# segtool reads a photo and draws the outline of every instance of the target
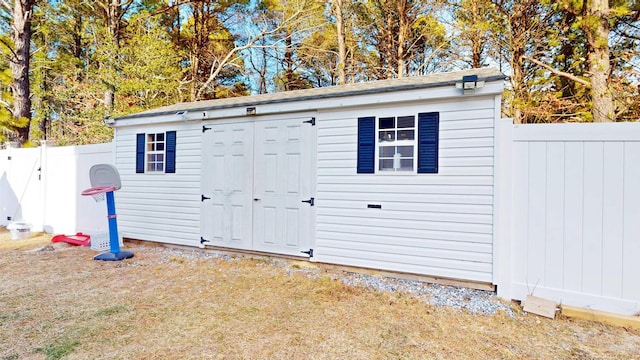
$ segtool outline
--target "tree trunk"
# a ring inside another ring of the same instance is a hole
[[[122,5],[120,0],[111,0],[107,7],[107,27],[109,30],[110,34],[113,38],[117,47],[121,46],[120,45],[121,35],[121,27]]]
[[[291,35],[288,29],[285,33],[285,40],[284,59],[283,59],[285,67],[284,86],[284,90],[287,91],[293,90],[297,87],[294,86],[294,76],[293,72],[294,70],[293,49],[293,45]]]
[[[482,67],[482,60],[483,40],[480,31],[474,29],[472,35],[471,41],[472,61],[472,68],[478,68]],[[471,8],[472,13],[471,16],[474,24],[480,23],[480,12],[481,10],[477,1],[471,1],[472,10]]]
[[[594,122],[607,122],[614,121],[614,110],[613,99],[608,86],[609,82],[610,64],[610,55],[608,43],[610,28],[608,20],[609,6],[607,0],[588,0],[586,9],[587,13],[587,19],[592,19],[595,21],[583,21],[583,27],[590,50],[588,55],[589,69],[591,77],[592,113]]]
[[[261,61],[261,65],[258,70],[259,74],[259,87],[258,94],[265,94],[268,92],[267,85],[267,81],[266,77],[268,66],[268,57],[269,55],[266,46],[260,49],[262,53]]]
[[[508,39],[506,45],[509,52],[508,60],[512,71],[510,78],[512,98],[509,104],[511,113],[509,114],[513,119],[516,124],[527,122],[526,113],[523,109],[530,105],[529,100],[529,90],[526,78],[530,71],[527,67],[527,63],[525,58],[526,50],[532,35],[539,36],[535,24],[542,16],[536,8],[540,5],[538,0],[516,1],[512,1],[492,0],[493,3],[505,18],[508,29]]]
[[[512,69],[512,75],[510,79],[512,88],[513,98],[511,102],[512,115],[515,124],[525,123],[525,121],[522,110],[523,104],[525,103],[528,92],[527,84],[525,84],[525,50],[527,42],[527,31],[528,27],[527,6],[518,6],[514,9],[513,13],[509,14],[509,25],[512,32],[509,45],[511,53],[510,65]]]
[[[526,91],[524,87],[524,68],[522,51],[513,52],[514,58],[511,62],[512,71],[512,75],[510,80],[512,88],[513,97],[510,106],[512,111],[511,115],[515,124],[519,124],[523,123],[523,116],[521,108],[522,108],[523,96]]]
[[[338,46],[338,61],[337,65],[338,75],[338,84],[342,85],[346,83],[346,75],[345,71],[346,61],[346,50],[344,29],[343,16],[343,0],[334,0],[336,23]]]
[[[115,95],[112,89],[109,89],[104,92],[104,102],[105,108],[109,111],[113,110],[114,104]]]
[[[12,85],[14,106],[13,107],[13,117],[26,121],[27,123],[17,129],[18,137],[16,140],[22,143],[26,142],[29,138],[31,115],[30,82],[29,76],[32,9],[34,5],[34,0],[14,0],[12,34],[14,45],[14,53],[11,57],[10,62],[10,66],[12,73]]]
[[[403,78],[406,72],[405,65],[405,43],[407,38],[408,30],[408,23],[406,14],[406,10],[407,5],[406,0],[399,0],[396,2],[397,10],[397,14],[399,18],[398,39],[397,48],[396,52],[397,56],[396,64],[397,62],[397,78]]]
[[[391,12],[386,12],[387,27],[385,30],[387,44],[386,42],[386,49],[387,71],[387,79],[392,79],[394,72],[394,60],[393,53],[394,39],[392,30],[393,26],[393,21]]]

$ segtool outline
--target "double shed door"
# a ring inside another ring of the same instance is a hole
[[[313,208],[308,201],[313,195],[315,160],[313,151],[315,144],[314,127],[306,121],[310,117],[281,120],[260,120],[253,122],[238,122],[207,125],[210,129],[203,133],[204,154],[203,158],[202,183],[203,192],[201,218],[202,236],[210,245],[238,249],[262,251],[287,255],[301,256],[311,248],[313,235]]]

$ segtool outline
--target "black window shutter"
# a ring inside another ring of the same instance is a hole
[[[176,149],[176,131],[167,131],[166,134],[166,162],[165,173],[175,173]]]
[[[145,133],[140,133],[136,135],[136,173],[144,173],[145,153]]]
[[[361,118],[358,118],[358,140],[357,163],[357,173],[374,173],[375,165],[375,117],[365,117]]]
[[[418,166],[417,173],[438,173],[438,152],[439,130],[439,112],[432,112],[430,113],[422,113],[418,114]]]

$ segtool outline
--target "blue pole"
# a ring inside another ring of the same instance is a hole
[[[117,227],[115,204],[113,191],[106,192],[106,196],[108,215],[109,232],[110,240],[110,252],[100,254],[94,257],[94,260],[117,261],[133,257],[135,255],[130,251],[120,251],[119,238]]]
[[[119,238],[117,224],[115,204],[113,191],[107,191],[106,195],[108,214],[108,220],[110,240],[110,252],[115,253],[120,253]]]

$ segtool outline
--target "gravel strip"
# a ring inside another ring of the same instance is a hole
[[[295,266],[290,262],[275,259],[271,259],[267,264],[275,265],[286,269],[287,274],[296,273],[303,273],[312,279],[328,275],[350,286],[358,286],[381,292],[399,292],[412,295],[425,301],[432,306],[441,307],[449,307],[475,314],[495,315],[498,311],[502,311],[513,318],[515,315],[511,308],[506,304],[500,301],[498,297],[492,292],[461,287],[442,285],[412,280],[383,277],[345,271],[328,274],[321,272],[320,268],[312,266],[308,267]],[[168,262],[176,256],[188,259],[221,259],[225,261],[238,261],[244,259],[240,257],[235,257],[214,252],[204,251],[200,249],[181,249],[165,247],[148,247],[143,245],[139,247],[137,251],[143,251],[148,253],[157,252],[161,254],[161,262]]]
[[[461,310],[465,310],[473,314],[480,314],[493,315],[499,311],[503,311],[512,317],[515,316],[512,310],[506,305],[501,302],[493,292],[479,290],[467,288],[434,284],[418,281],[374,276],[363,274],[349,273],[341,280],[346,284],[354,286],[362,286],[379,291],[402,292],[424,299],[429,304],[438,307],[452,307]]]

